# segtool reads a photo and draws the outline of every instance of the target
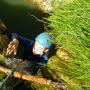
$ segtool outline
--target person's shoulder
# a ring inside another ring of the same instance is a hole
[[[28,39],[29,41],[30,46],[33,46],[34,45],[34,41],[30,39]]]
[[[41,59],[47,61],[48,61],[48,56],[49,55],[45,54],[41,56]]]

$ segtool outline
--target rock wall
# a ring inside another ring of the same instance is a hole
[[[6,51],[7,46],[9,41],[9,39],[7,35],[7,31],[6,30],[7,28],[1,19],[0,20],[0,54],[3,53],[7,52]]]

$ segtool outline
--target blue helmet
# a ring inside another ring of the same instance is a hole
[[[52,46],[51,37],[48,33],[42,33],[38,35],[35,39],[35,41],[42,45],[42,46],[46,48],[50,48]]]

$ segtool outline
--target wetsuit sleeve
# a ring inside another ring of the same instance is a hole
[[[14,39],[14,38],[19,40],[20,43],[26,46],[27,46],[30,45],[28,46],[32,45],[33,41],[23,37],[24,36],[19,35],[16,33],[11,33],[12,39]]]
[[[48,56],[47,55],[43,55],[43,57],[42,55],[38,63],[38,64],[40,67],[45,66],[47,65],[48,61]]]

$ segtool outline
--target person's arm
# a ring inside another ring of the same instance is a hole
[[[14,38],[11,42],[10,40],[10,43],[8,45],[6,55],[8,55],[12,54],[16,55],[18,46],[19,45],[19,41],[18,40]]]
[[[33,43],[33,41],[26,38],[16,33],[11,33],[12,37],[12,39],[17,39],[19,42],[20,43],[26,46],[30,45],[29,46]]]
[[[20,44],[22,44],[27,47],[32,45],[33,42],[32,41],[21,36],[15,33],[11,33],[12,38],[12,42],[11,40],[9,44],[8,44],[6,56],[7,55],[13,54],[16,55],[18,46]]]

